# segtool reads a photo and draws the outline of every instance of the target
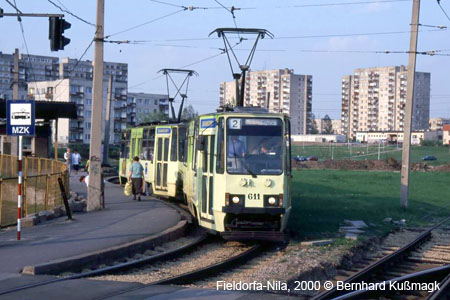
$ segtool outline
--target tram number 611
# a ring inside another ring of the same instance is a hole
[[[250,200],[260,200],[260,194],[258,193],[250,193],[247,195],[247,199]]]

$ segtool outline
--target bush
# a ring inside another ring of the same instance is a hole
[[[429,141],[425,140],[422,140],[421,142],[421,146],[434,146],[439,147],[437,146],[442,146],[442,141],[438,140]]]

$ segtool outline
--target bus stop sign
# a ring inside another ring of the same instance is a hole
[[[7,135],[18,136],[35,136],[35,100],[7,100],[6,105],[7,131]]]

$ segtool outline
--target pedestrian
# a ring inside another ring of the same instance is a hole
[[[68,171],[69,177],[71,173],[71,165],[72,155],[71,150],[68,146],[64,155],[64,157],[65,163]]]
[[[133,159],[133,163],[131,165],[130,169],[129,178],[128,179],[132,181],[132,184],[133,200],[136,200],[136,194],[137,196],[138,194],[138,198],[137,200],[139,201],[141,200],[140,195],[142,190],[143,184],[144,173],[144,169],[143,167],[139,161],[139,157],[135,156]]]
[[[76,171],[75,175],[78,175],[79,168],[79,164],[81,160],[81,157],[77,150],[78,149],[74,149],[74,151],[71,158],[72,162],[73,169]]]

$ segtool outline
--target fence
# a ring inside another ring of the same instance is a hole
[[[62,205],[63,202],[57,178],[61,177],[65,186],[67,194],[69,190],[69,177],[65,163],[49,159],[34,157],[23,157],[23,176],[22,193],[23,197],[22,210],[23,215],[31,214],[50,209]],[[18,187],[17,168],[18,164],[17,157],[9,155],[0,155],[0,227],[12,225],[16,223],[17,219],[17,201]]]

